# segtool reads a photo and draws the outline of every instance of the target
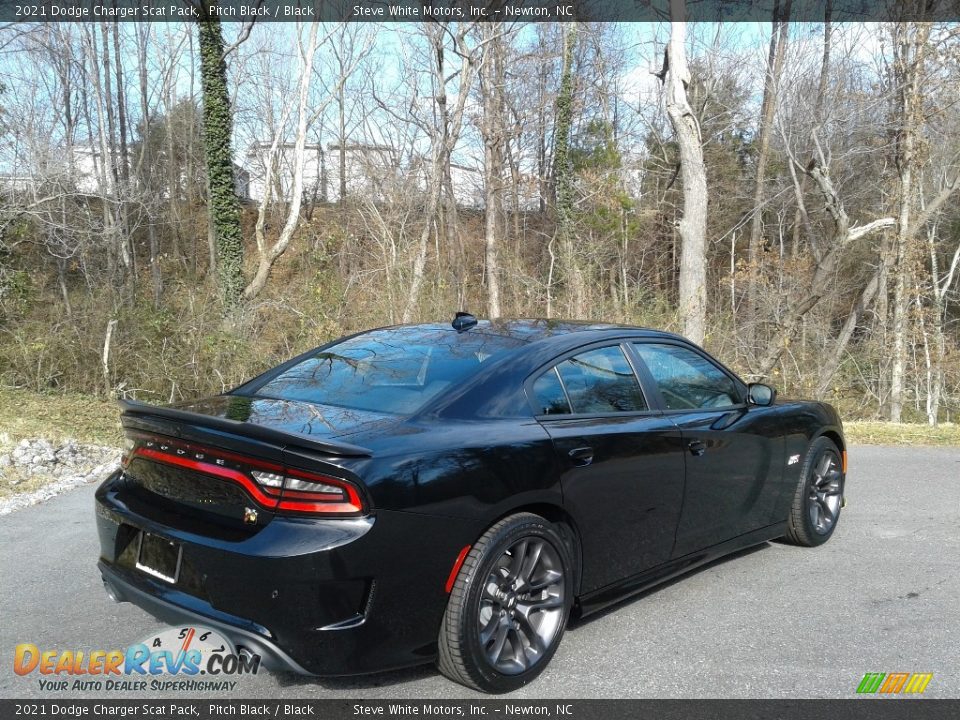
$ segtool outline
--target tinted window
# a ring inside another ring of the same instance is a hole
[[[736,385],[730,377],[714,364],[699,354],[680,346],[642,343],[634,346],[653,376],[668,409],[692,409],[722,407],[738,404],[740,400]]]
[[[538,377],[533,386],[533,391],[538,414],[569,414],[571,410],[555,367]]]
[[[503,336],[472,332],[458,333],[453,330],[425,330],[421,328],[393,328],[370,332],[333,345],[294,365],[256,390],[255,395],[359,409],[404,414],[414,412],[428,401],[479,369],[483,364],[523,344],[520,340]]]
[[[620,346],[612,346],[588,351],[560,363],[556,367],[566,391],[573,413],[599,413],[643,410],[647,407],[637,380]]]

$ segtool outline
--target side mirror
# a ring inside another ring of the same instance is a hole
[[[748,386],[748,403],[760,406],[769,406],[774,402],[776,395],[776,391],[770,386],[760,383],[753,383]]]

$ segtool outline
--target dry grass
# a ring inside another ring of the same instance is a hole
[[[119,412],[115,403],[101,398],[76,394],[40,394],[28,391],[0,388],[0,434],[6,434],[9,442],[15,442],[22,438],[44,437],[54,443],[69,439],[95,444],[118,446],[122,438],[119,425]]]
[[[942,424],[935,428],[924,424],[895,424],[886,422],[864,421],[844,422],[845,436],[849,444],[887,445],[960,446],[960,425],[952,423]]]

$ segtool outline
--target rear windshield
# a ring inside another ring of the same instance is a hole
[[[408,414],[416,411],[430,400],[477,370],[485,363],[523,344],[523,340],[477,332],[458,333],[451,329],[396,328],[369,332],[333,345],[294,365],[256,390],[254,395],[398,414]]]

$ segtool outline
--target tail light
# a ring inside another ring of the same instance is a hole
[[[275,512],[302,515],[355,516],[365,513],[364,504],[356,487],[348,481],[323,474],[304,471],[226,451],[162,437],[136,434],[121,461],[126,468],[137,457],[151,461],[184,468],[238,484],[260,505]]]
[[[284,474],[255,470],[250,473],[258,483],[266,489],[281,488],[277,510],[297,513],[336,514],[360,514],[363,508],[359,494],[353,486],[342,480],[328,476],[286,469]]]

